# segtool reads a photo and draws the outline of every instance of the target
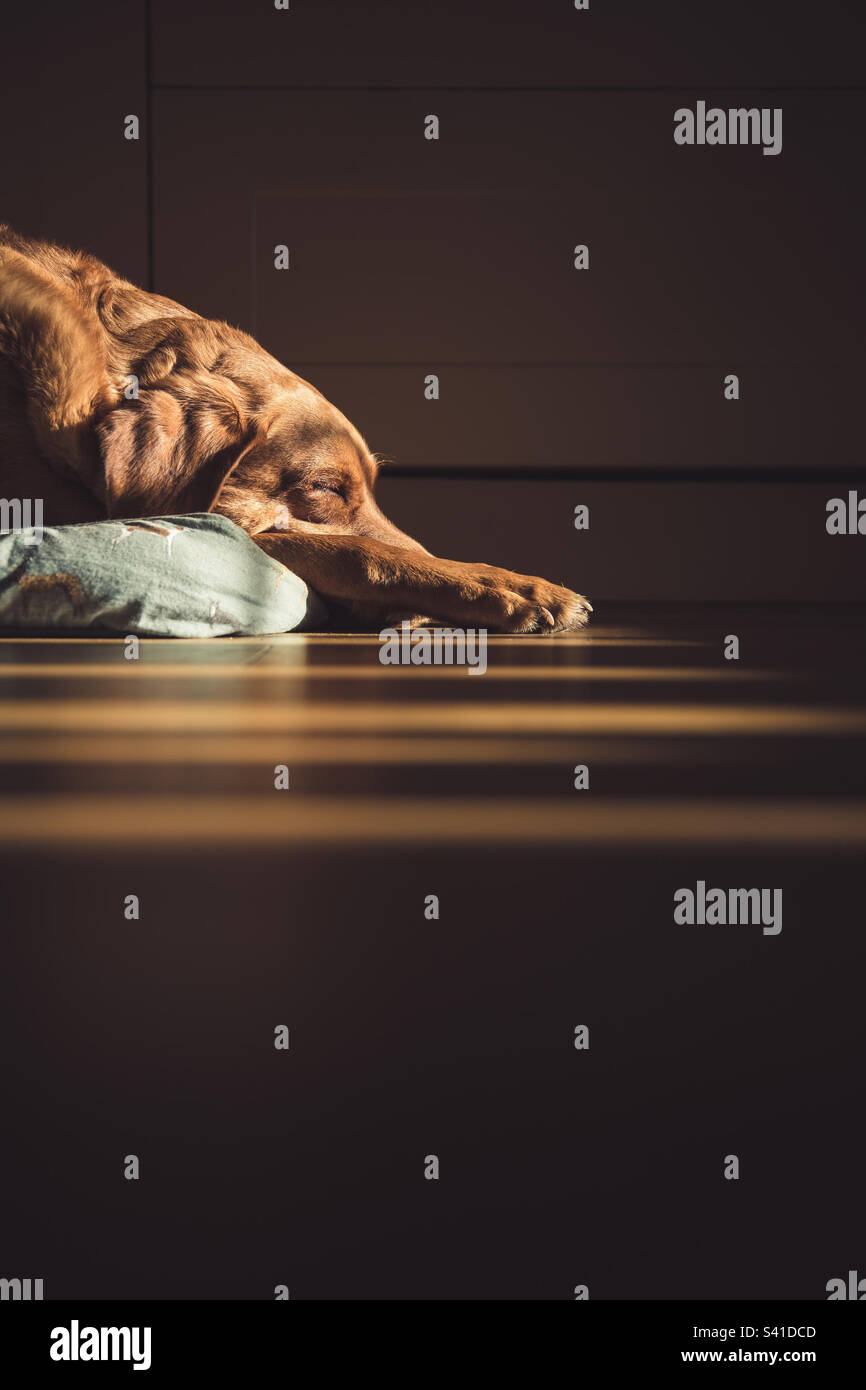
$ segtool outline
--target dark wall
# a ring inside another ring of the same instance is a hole
[[[0,219],[26,234],[81,247],[107,260],[117,271],[141,283],[147,278],[148,220],[146,118],[148,98],[146,75],[146,13],[141,1],[118,8],[107,0],[88,0],[77,6],[51,1],[3,15],[3,80],[0,84]],[[143,137],[137,142],[124,139],[124,118],[131,113],[141,117]]]
[[[293,0],[286,11],[265,0],[153,0],[122,11],[97,0],[75,10],[49,3],[6,29],[13,84],[0,94],[3,217],[24,230],[88,247],[125,273],[206,313],[238,324],[331,397],[393,462],[382,481],[382,500],[396,519],[440,552],[550,572],[598,598],[863,597],[858,537],[826,537],[825,502],[856,485],[862,466],[859,402],[863,347],[863,10],[859,4],[737,0],[718,8],[681,0],[593,0],[586,12],[565,1],[361,5]],[[782,108],[782,152],[770,157],[754,146],[682,147],[673,142],[674,110],[702,101],[720,107]],[[573,531],[573,506],[592,496],[589,534]],[[124,140],[124,116],[141,116],[141,140]],[[724,399],[727,374],[739,376],[740,400]],[[589,247],[589,269],[574,269],[575,245]],[[290,269],[274,268],[275,246],[288,246]],[[439,117],[440,139],[424,139],[427,116]],[[439,378],[439,400],[424,398],[429,375]]]

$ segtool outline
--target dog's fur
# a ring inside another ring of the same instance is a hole
[[[212,510],[234,519],[258,544],[361,625],[417,617],[512,632],[558,631],[583,625],[590,605],[579,595],[543,580],[480,564],[467,564],[435,558],[386,519],[373,499],[377,462],[358,432],[315,388],[273,359],[252,338],[222,322],[207,320],[164,297],[142,291],[87,254],[23,238],[0,224],[0,487],[6,497],[43,497],[46,524]],[[137,397],[130,389],[129,377],[137,378]]]

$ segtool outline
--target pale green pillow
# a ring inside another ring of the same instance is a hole
[[[300,578],[264,552],[231,520],[211,512],[183,515],[111,521],[13,531],[0,535],[0,627],[17,629],[28,628],[68,630],[91,629],[154,636],[198,637],[279,633],[321,626],[327,616],[325,606]]]

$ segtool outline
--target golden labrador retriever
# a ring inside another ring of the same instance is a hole
[[[438,559],[392,524],[373,500],[377,461],[356,429],[319,391],[270,356],[250,336],[221,322],[207,320],[166,298],[139,289],[87,254],[27,239],[0,225],[0,484],[6,497],[43,497],[46,525],[90,519],[213,510],[233,519],[263,548],[361,625],[412,617],[507,632],[557,632],[582,626],[591,607],[585,598],[553,583],[490,566]]]

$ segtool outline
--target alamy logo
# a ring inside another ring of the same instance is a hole
[[[763,145],[763,155],[778,155],[782,149],[782,108],[733,108],[726,110],[714,107],[708,109],[705,101],[699,100],[694,111],[689,108],[678,108],[674,114],[674,140],[679,145]]]
[[[847,1282],[839,1277],[830,1279],[826,1285],[826,1290],[829,1301],[849,1300],[858,1301],[866,1301],[866,1278],[859,1278],[858,1271],[849,1269]]]
[[[0,1278],[0,1301],[43,1301],[43,1279]]]
[[[705,881],[699,880],[694,891],[689,888],[680,888],[674,891],[674,921],[679,924],[718,925],[762,924],[764,935],[778,935],[782,928],[782,889],[756,888],[712,888],[707,890]]]
[[[5,499],[0,499],[0,534],[23,533],[22,542],[29,545],[39,545],[43,538],[43,499]]]
[[[827,519],[825,524],[827,533],[831,535],[866,535],[866,498],[861,499],[856,490],[848,490],[847,499],[839,498],[830,498],[826,504]]]
[[[148,1370],[151,1365],[151,1345],[152,1329],[148,1327],[102,1327],[86,1326],[81,1328],[77,1319],[73,1319],[69,1328],[60,1326],[53,1328],[51,1334],[50,1358],[57,1361],[132,1361],[134,1370]]]
[[[470,674],[483,674],[487,668],[487,629],[413,629],[411,623],[403,621],[400,632],[393,628],[385,628],[379,634],[380,643],[379,660],[382,665],[465,665]]]

